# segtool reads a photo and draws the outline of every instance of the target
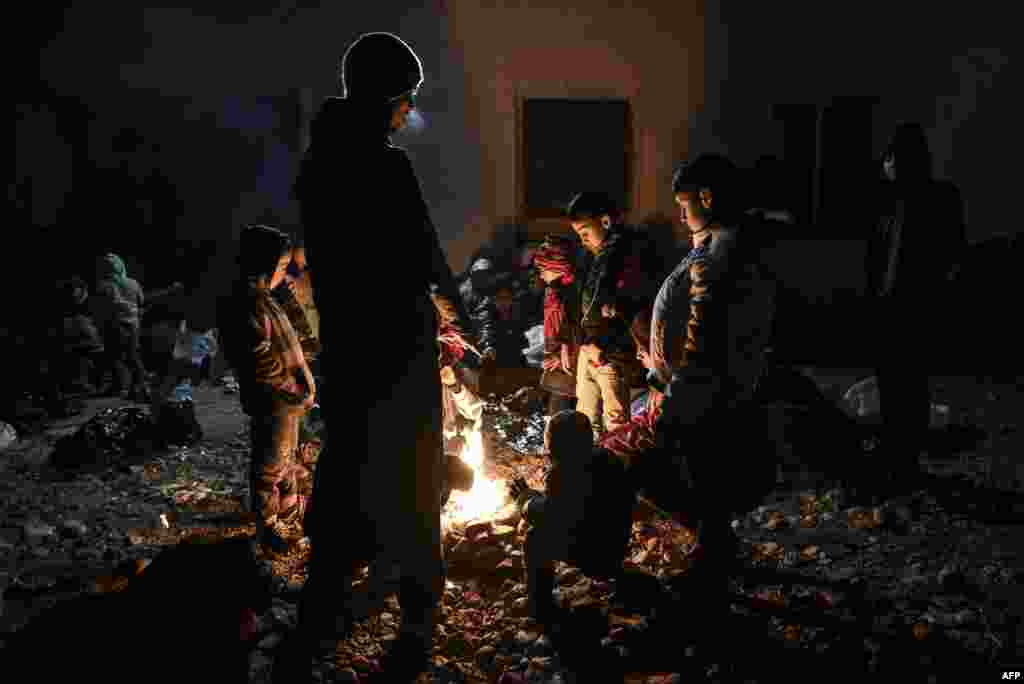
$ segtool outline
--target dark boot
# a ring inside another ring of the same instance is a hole
[[[369,679],[370,682],[386,682],[396,684],[413,684],[421,673],[427,671],[429,664],[429,656],[432,646],[431,641],[419,635],[406,632],[401,634],[392,647],[381,660],[381,671]]]
[[[381,660],[380,680],[402,684],[414,682],[419,675],[427,670],[429,666],[436,606],[431,593],[418,581],[410,577],[403,577],[400,584],[399,599],[402,610],[402,630],[393,647]]]
[[[287,554],[292,545],[292,541],[285,535],[281,524],[276,520],[269,522],[257,522],[256,543],[267,557],[274,557]]]

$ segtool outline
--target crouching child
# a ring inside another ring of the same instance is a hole
[[[238,375],[242,408],[249,417],[252,449],[250,483],[252,505],[257,515],[257,542],[265,553],[276,554],[286,552],[296,537],[287,530],[286,517],[295,501],[294,462],[300,418],[315,405],[316,387],[295,331],[286,314],[270,293],[282,280],[291,257],[289,236],[279,230],[265,226],[251,226],[242,232],[239,278],[229,303],[221,312],[221,331],[226,355]]]
[[[551,417],[545,432],[545,446],[550,462],[545,494],[531,489],[521,477],[514,480],[510,489],[528,524],[525,552],[529,614],[543,624],[549,624],[554,620],[555,606],[552,595],[554,584],[554,562],[560,560],[576,567],[590,577],[621,579],[632,526],[632,512],[636,498],[627,478],[622,461],[609,452],[593,446],[593,434],[589,419],[579,411],[565,410]]]

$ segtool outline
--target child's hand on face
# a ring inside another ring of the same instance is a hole
[[[516,477],[509,485],[509,493],[512,499],[518,499],[520,495],[529,489],[528,484],[524,478],[520,477]]]

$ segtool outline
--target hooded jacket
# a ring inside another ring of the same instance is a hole
[[[316,534],[316,518],[364,521],[338,541],[337,552],[370,559],[386,548],[422,554],[425,544],[439,544],[442,483],[442,414],[437,335],[440,324],[465,332],[465,317],[456,286],[407,154],[389,141],[385,108],[368,109],[339,98],[328,98],[313,123],[311,145],[303,161],[295,188],[309,249],[321,259],[317,282],[322,371],[327,383],[334,376],[347,382],[364,362],[368,348],[379,361],[360,396],[366,419],[351,411],[323,414],[338,449],[319,461],[311,534]],[[366,262],[374,264],[367,279]]]
[[[120,323],[133,325],[138,328],[141,324],[141,311],[145,301],[141,285],[135,280],[127,276],[125,264],[119,256],[108,253],[101,262],[102,269],[95,293],[97,300],[97,317],[101,325]]]
[[[269,290],[257,288],[253,284],[242,281],[236,284],[229,304],[221,315],[220,325],[224,339],[225,354],[237,373],[243,411],[251,417],[273,415],[280,415],[301,405],[304,392],[296,380],[303,363],[300,342],[286,314],[274,300]]]

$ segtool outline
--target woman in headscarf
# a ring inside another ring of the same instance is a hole
[[[117,254],[107,253],[97,263],[98,284],[96,290],[96,321],[101,331],[106,351],[104,369],[113,372],[112,384],[105,393],[120,394],[125,398],[141,402],[150,400],[146,384],[146,375],[140,352],[141,311],[144,304],[143,288],[135,279],[128,277],[124,261]]]

